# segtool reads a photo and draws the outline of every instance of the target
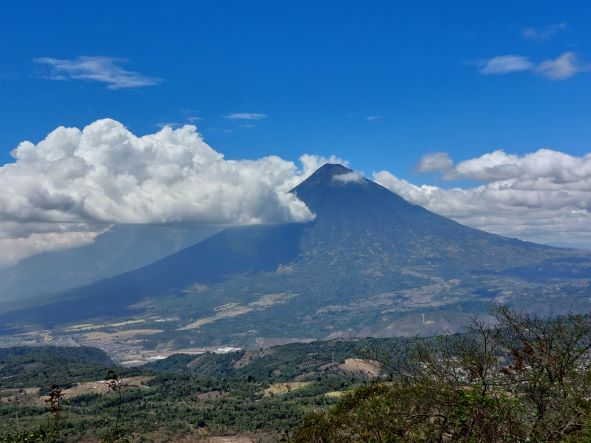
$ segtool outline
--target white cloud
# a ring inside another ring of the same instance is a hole
[[[572,52],[567,52],[554,59],[550,59],[543,62],[536,68],[536,72],[541,75],[552,80],[561,80],[569,78],[581,72],[588,70],[589,68],[581,65],[578,61],[576,54]]]
[[[417,167],[420,172],[444,172],[448,170],[453,166],[453,162],[448,154],[444,152],[428,153],[422,157]]]
[[[480,67],[480,73],[484,75],[500,75],[518,72],[528,71],[551,80],[564,80],[580,73],[591,71],[591,66],[580,62],[577,56],[574,52],[566,52],[553,59],[547,59],[537,64],[533,63],[526,57],[515,55],[507,55],[494,57],[490,59],[482,60],[477,63]]]
[[[185,222],[209,224],[247,224],[285,222],[303,222],[313,219],[313,214],[289,190],[326,162],[345,162],[335,157],[301,156],[301,168],[274,155],[255,160],[227,160],[204,142],[194,126],[187,125],[177,129],[166,127],[155,133],[139,137],[133,134],[117,121],[105,119],[96,121],[83,129],[59,127],[37,144],[23,142],[11,152],[16,161],[0,167],[0,232],[2,251],[0,262],[7,264],[32,253],[90,241],[100,229],[90,224],[129,223],[168,223]]]
[[[230,113],[232,114],[225,115],[224,118],[236,120],[260,120],[264,119],[268,117],[266,114],[258,113]]]
[[[179,128],[185,125],[185,123],[173,122],[159,122],[154,126],[161,129],[165,127],[169,127],[174,129]]]
[[[481,180],[486,181],[519,180],[548,180],[557,185],[574,183],[582,180],[591,179],[591,153],[581,157],[577,157],[550,149],[541,149],[535,152],[520,156],[508,154],[501,150],[497,150],[479,157],[461,162],[454,167],[454,174],[456,178]]]
[[[85,224],[51,223],[30,223],[0,222],[0,257],[0,268],[13,264],[26,257],[44,252],[61,250],[92,243],[97,235],[105,231],[108,225],[100,226]]]
[[[364,183],[364,178],[362,174],[356,171],[351,171],[349,172],[332,176],[332,181],[345,184],[350,183]]]
[[[333,155],[329,157],[315,155],[303,154],[299,159],[302,164],[303,169],[302,174],[303,177],[307,177],[318,169],[325,164],[329,163],[334,164],[340,164],[346,167],[349,167],[349,162]],[[296,185],[292,183],[293,187]]]
[[[526,57],[515,55],[505,55],[501,56],[497,56],[486,60],[482,60],[478,63],[480,67],[480,73],[485,75],[500,74],[505,74],[531,70],[534,66]]]
[[[34,253],[65,248],[90,242],[111,223],[157,223],[248,224],[311,220],[313,216],[305,205],[288,192],[325,163],[349,164],[340,158],[303,155],[300,159],[301,166],[274,156],[253,160],[227,160],[204,142],[194,127],[189,125],[176,129],[166,127],[155,133],[139,137],[114,120],[106,119],[97,121],[83,129],[59,127],[39,143],[23,142],[13,152],[16,161],[0,168],[0,265],[7,265]],[[591,154],[579,157],[548,149],[542,149],[526,155],[515,155],[499,150],[454,164],[446,153],[431,154],[423,157],[421,171],[440,171],[446,179],[475,180],[483,183],[474,187],[446,189],[434,186],[417,186],[384,171],[373,174],[375,180],[410,201],[471,226],[497,233],[540,242],[591,243]],[[354,171],[335,180],[356,181],[363,177]]]
[[[533,27],[529,27],[522,30],[523,37],[529,40],[535,41],[539,43],[544,42],[550,39],[557,33],[567,28],[567,23],[559,23],[557,24],[550,25],[542,29],[537,29]]]
[[[466,179],[482,181],[481,186],[447,189],[435,186],[417,186],[399,178],[386,171],[374,172],[374,180],[410,201],[442,215],[452,218],[464,224],[491,232],[543,243],[568,243],[591,244],[591,154],[579,157],[548,149],[542,149],[533,153],[521,156],[496,151],[457,164],[442,172],[447,179]]]
[[[119,65],[127,60],[108,57],[95,56],[93,57],[82,56],[75,59],[60,59],[45,57],[34,59],[34,62],[48,66],[50,70],[49,79],[58,80],[79,80],[100,82],[107,84],[108,89],[136,88],[155,85],[161,82],[161,79],[154,77],[149,77],[133,71],[128,71]]]
[[[367,119],[365,120],[370,121],[377,120],[381,118],[381,116],[379,115],[371,115],[365,118]]]

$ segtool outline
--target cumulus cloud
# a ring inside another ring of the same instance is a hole
[[[48,57],[43,57],[32,60],[39,64],[46,65],[49,69],[49,74],[47,78],[54,80],[79,80],[100,82],[107,84],[108,89],[136,88],[155,85],[161,82],[161,79],[154,77],[149,77],[133,71],[126,70],[120,65],[127,60],[117,58],[96,56],[90,57],[86,56],[82,56],[74,59],[59,59]]]
[[[554,183],[558,186],[581,182],[585,180],[591,180],[591,153],[579,158],[562,152],[549,149],[541,149],[537,151],[521,156],[506,153],[502,150],[496,150],[479,157],[460,162],[453,169],[454,178],[481,180],[482,181],[525,180],[539,181],[544,180]]]
[[[349,162],[340,158],[336,156],[332,155],[328,157],[316,155],[303,154],[299,159],[302,165],[302,177],[307,177],[310,175],[322,166],[327,163],[334,164],[340,164],[346,167],[349,167]],[[289,184],[293,187],[302,181],[300,177],[297,177]]]
[[[177,129],[166,127],[155,133],[137,137],[116,120],[104,119],[93,123],[83,129],[59,127],[37,144],[25,141],[11,152],[16,161],[0,167],[0,235],[5,240],[1,259],[6,264],[33,252],[65,247],[77,243],[89,241],[99,230],[89,228],[89,224],[134,223],[161,223],[242,224],[300,222],[312,220],[314,216],[303,202],[288,191],[326,162],[344,162],[337,157],[301,156],[301,167],[275,156],[252,160],[227,160],[204,142],[194,126],[187,125]]]
[[[545,77],[554,80],[563,80],[585,71],[589,69],[588,67],[582,66],[579,62],[575,53],[571,52],[567,52],[554,59],[550,59],[543,62],[536,68],[536,72]]]
[[[444,152],[428,153],[422,157],[417,167],[420,172],[444,172],[450,169],[453,165],[453,161],[447,153]]]
[[[275,156],[251,160],[229,160],[206,144],[193,125],[177,128],[165,127],[153,134],[137,136],[113,119],[98,120],[83,129],[59,127],[39,143],[23,142],[12,151],[15,161],[0,168],[0,266],[8,265],[32,254],[89,243],[112,223],[181,223],[226,225],[310,221],[315,215],[289,191],[325,163],[349,164],[336,156],[301,155],[299,165]],[[456,163],[444,152],[428,154],[420,161],[419,171],[440,172],[445,180],[471,180],[479,183],[472,187],[416,186],[384,170],[373,174],[374,180],[412,202],[465,224],[492,232],[545,243],[553,242],[591,244],[591,154],[579,157],[548,149],[543,149],[524,155],[516,155],[499,150]],[[364,179],[359,172],[351,172],[334,177],[337,182],[354,182]]]
[[[528,71],[551,80],[564,80],[583,72],[587,72],[591,70],[591,66],[580,62],[577,56],[574,52],[566,52],[553,59],[547,59],[537,64],[530,61],[527,57],[515,55],[506,55],[494,57],[489,59],[481,60],[477,63],[480,68],[480,73],[484,75],[500,75],[518,72]]]
[[[334,182],[346,184],[349,183],[364,183],[364,178],[362,174],[356,171],[351,171],[349,172],[332,176],[332,181]]]
[[[452,218],[464,224],[491,232],[543,243],[566,243],[591,245],[591,154],[579,157],[548,149],[542,149],[535,152],[520,156],[498,150],[476,158],[465,160],[442,171],[445,179],[477,180],[483,183],[475,187],[459,188],[443,188],[429,185],[417,186],[395,176],[387,171],[374,172],[374,180],[410,201],[442,215]]]

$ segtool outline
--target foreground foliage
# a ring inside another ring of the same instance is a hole
[[[487,328],[482,322],[474,321],[468,334],[457,335],[422,341],[388,352],[378,349],[367,349],[366,356],[380,362],[390,375],[389,379],[357,389],[329,410],[309,416],[295,434],[295,442],[394,442],[398,441],[455,442],[527,442],[590,441],[591,393],[590,351],[591,347],[591,323],[586,316],[568,316],[550,320],[544,320],[500,308],[495,313],[497,328]]]
[[[474,320],[467,333],[426,339],[371,339],[295,344],[261,350],[226,354],[180,355],[138,368],[118,368],[100,351],[78,348],[17,348],[0,351],[0,442],[63,442],[72,441],[115,442],[165,442],[183,436],[193,441],[200,436],[253,433],[270,441],[319,442],[558,442],[591,441],[591,320],[585,316],[568,316],[551,319],[541,319],[500,308],[495,313],[496,327]],[[381,366],[381,377],[372,380],[361,374],[345,373],[341,368],[353,355]],[[88,390],[102,383],[103,390]]]

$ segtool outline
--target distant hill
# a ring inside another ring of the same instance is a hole
[[[2,383],[1,387],[5,389],[24,388],[32,386],[39,386],[43,392],[47,392],[53,384],[59,384],[62,388],[72,386],[81,380],[104,379],[107,369],[115,366],[107,354],[100,349],[89,347],[66,347],[44,346],[28,347],[22,346],[9,348],[0,348],[0,379]]]
[[[356,371],[355,368],[347,367],[346,363],[362,357],[365,349],[378,349],[388,350],[407,344],[411,339],[398,338],[378,339],[361,339],[318,341],[307,343],[295,343],[267,348],[262,350],[238,351],[220,354],[210,352],[199,355],[176,354],[140,367],[143,371],[174,372],[184,372],[203,377],[237,377],[262,381],[288,381],[296,379],[310,379],[327,374],[368,375],[362,371]]]
[[[195,244],[219,231],[215,228],[203,228],[193,229],[146,225],[114,225],[104,233],[98,236],[92,244],[66,250],[43,253],[24,259],[14,266],[0,271],[0,303],[40,296],[81,286],[144,266]]]
[[[244,227],[227,229],[197,244],[142,268],[63,293],[52,303],[0,316],[5,332],[53,327],[57,330],[73,322],[102,322],[134,317],[142,320],[142,328],[151,328],[141,338],[145,346],[175,348],[228,344],[253,348],[309,339],[376,336],[427,335],[458,330],[474,314],[485,314],[492,303],[502,303],[543,313],[590,309],[591,254],[587,251],[554,248],[491,234],[464,226],[412,204],[377,184],[340,165],[324,166],[292,191],[317,214],[311,223]]]
[[[60,441],[98,441],[112,429],[112,418],[122,411],[121,423],[124,434],[123,439],[151,441],[203,441],[205,427],[209,436],[218,436],[241,435],[238,441],[280,441],[285,432],[298,426],[304,415],[330,405],[356,385],[367,381],[378,369],[375,365],[360,360],[356,351],[375,342],[387,347],[399,343],[399,339],[302,343],[249,352],[239,351],[226,354],[178,355],[143,366],[131,368],[115,367],[106,360],[102,366],[101,350],[89,348],[37,347],[0,350],[0,442],[46,441],[47,438],[34,438],[34,433],[52,424],[48,418],[46,396],[56,383],[65,395],[63,420],[66,424],[60,435]],[[114,370],[121,379],[121,405],[117,393],[111,392],[105,380],[109,370]],[[27,433],[25,438],[14,438],[19,428]]]

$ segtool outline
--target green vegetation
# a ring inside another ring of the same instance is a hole
[[[164,442],[183,437],[192,441],[216,435],[250,435],[254,441],[335,442],[570,442],[591,440],[591,319],[586,316],[566,316],[547,320],[501,308],[494,311],[495,327],[475,320],[465,333],[424,339],[364,339],[292,344],[254,351],[241,351],[224,354],[178,355],[137,368],[115,368],[103,352],[90,348],[19,348],[3,350],[0,362],[0,442],[67,442],[71,441],[136,442]],[[61,380],[72,377],[64,386],[50,385],[51,374]],[[36,375],[34,367],[43,367],[44,376]]]
[[[0,348],[0,389],[20,389],[30,387],[39,387],[43,395],[49,393],[52,385],[58,385],[64,388],[70,387],[80,381],[101,379],[105,373],[105,369],[115,366],[107,354],[98,349],[89,347],[55,347],[51,346],[29,347]]]
[[[543,320],[501,308],[495,312],[497,327],[492,329],[477,321],[473,322],[469,333],[420,341],[392,352],[383,352],[377,349],[368,350],[368,355],[381,361],[390,374],[388,379],[356,389],[328,410],[309,416],[295,434],[294,442],[399,442],[412,441],[441,442],[550,442],[589,441],[591,437],[591,323],[588,317],[572,316]]]
[[[166,359],[145,365],[143,368],[161,371],[180,371],[208,377],[233,376],[271,382],[290,381],[297,378],[304,379],[312,379],[329,371],[339,372],[336,366],[347,358],[356,356],[365,349],[382,346],[387,348],[397,344],[411,343],[409,339],[404,338],[390,339],[368,339],[322,341],[307,343],[294,343],[265,349],[257,351],[242,351],[225,354],[219,354],[207,353],[200,356],[180,355],[174,355]]]
[[[3,376],[0,382],[0,441],[170,441],[172,436],[218,434],[237,434],[257,432],[257,437],[276,441],[298,426],[306,415],[334,404],[337,399],[331,393],[346,391],[368,380],[366,375],[339,366],[368,346],[387,345],[395,340],[353,340],[293,344],[257,351],[243,351],[224,354],[178,355],[137,368],[115,368],[101,351],[90,348],[24,348],[5,350],[0,364]],[[49,404],[44,401],[52,388],[52,375],[60,381],[64,397],[57,426]],[[43,376],[25,368],[34,363],[43,367]],[[284,393],[270,393],[280,382],[289,386]],[[59,428],[59,438],[55,438],[55,428]]]

